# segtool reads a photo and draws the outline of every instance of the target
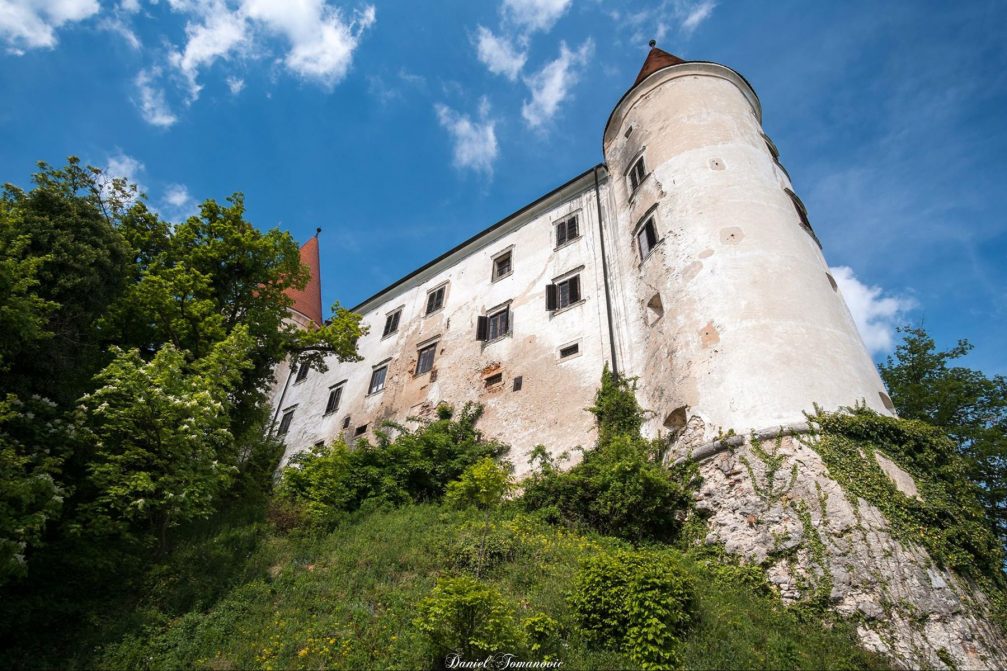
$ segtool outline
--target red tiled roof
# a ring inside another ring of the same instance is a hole
[[[304,289],[300,290],[289,288],[285,293],[294,301],[293,309],[304,316],[310,319],[319,327],[323,324],[320,281],[320,262],[318,240],[317,235],[309,239],[300,249],[300,262],[308,267],[310,271],[310,277]]]
[[[665,67],[687,62],[674,55],[652,46],[648,55],[634,83],[634,87],[651,74]]]

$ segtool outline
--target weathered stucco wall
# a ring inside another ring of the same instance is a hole
[[[650,433],[680,431],[686,422],[706,439],[728,428],[741,432],[797,421],[816,403],[828,410],[863,400],[878,412],[889,413],[879,393],[885,390],[844,302],[834,287],[817,241],[804,226],[788,193],[790,181],[773,156],[762,134],[757,98],[741,77],[716,64],[689,63],[662,69],[646,79],[618,105],[605,132],[605,155],[612,182],[610,209],[616,214],[605,222],[614,282],[618,357],[624,371],[639,378],[640,403],[656,413],[649,426]],[[660,242],[642,262],[634,234],[642,222],[653,214]],[[641,155],[648,174],[633,193],[627,173]],[[659,295],[664,315],[657,318],[646,304]]]
[[[609,347],[606,320],[594,175],[588,172],[547,199],[465,248],[362,307],[363,322],[370,330],[359,342],[360,363],[332,363],[325,375],[312,371],[303,381],[277,384],[273,408],[295,411],[286,439],[285,462],[292,454],[342,434],[352,441],[359,426],[369,434],[385,420],[403,421],[410,416],[431,416],[439,400],[459,406],[469,400],[486,406],[478,427],[486,434],[512,445],[511,457],[519,476],[527,471],[529,452],[540,443],[556,454],[594,441],[592,416],[583,410],[591,405]],[[548,312],[545,303],[546,285],[563,276],[579,272],[582,300],[566,309]],[[513,326],[509,335],[487,344],[476,339],[477,317],[509,302]],[[580,237],[557,248],[554,226],[571,215],[578,216]],[[415,375],[418,349],[436,339],[436,356],[432,372]],[[510,248],[514,272],[493,282],[493,257]],[[433,314],[424,316],[428,291],[447,282],[444,308]],[[383,391],[367,395],[373,366],[386,361],[390,364]],[[324,414],[330,386],[346,381],[338,411]],[[386,315],[401,306],[402,314],[397,334],[382,338]],[[579,354],[560,360],[559,349],[575,342],[579,344]],[[502,372],[501,383],[487,386],[486,377]],[[522,377],[522,389],[514,391],[514,377]]]

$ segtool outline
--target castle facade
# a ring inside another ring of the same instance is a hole
[[[644,431],[679,445],[694,445],[731,429],[746,433],[802,421],[815,404],[829,411],[859,402],[888,415],[894,408],[827,265],[811,223],[770,138],[762,131],[760,102],[745,78],[726,66],[707,62],[686,62],[653,46],[637,79],[612,112],[603,135],[604,163],[589,169],[354,307],[370,330],[359,342],[360,363],[330,363],[327,373],[280,367],[273,396],[276,430],[288,445],[285,457],[340,436],[351,442],[381,428],[382,421],[431,416],[438,402],[483,404],[482,432],[510,444],[518,476],[528,471],[527,456],[540,443],[554,454],[594,444],[593,418],[588,412],[604,366],[638,379],[637,398],[651,414]],[[295,295],[294,318],[303,324],[321,321],[317,240],[302,248],[302,260],[313,268],[312,283]]]

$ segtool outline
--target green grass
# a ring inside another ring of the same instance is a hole
[[[358,513],[334,532],[318,537],[284,535],[260,521],[225,525],[215,534],[209,527],[180,546],[164,564],[150,572],[142,597],[111,611],[74,650],[59,659],[39,657],[22,663],[27,666],[96,667],[112,669],[319,669],[417,669],[437,666],[428,643],[413,624],[417,603],[429,594],[439,576],[470,570],[476,524],[470,515],[431,505],[411,505],[396,510]],[[827,629],[820,621],[804,621],[780,605],[779,599],[751,578],[754,573],[723,565],[701,551],[688,551],[682,561],[698,585],[698,617],[679,651],[687,669],[829,668],[879,667],[879,661],[857,648],[849,626],[841,622]],[[582,558],[626,546],[621,540],[569,531],[508,510],[494,519],[485,578],[512,604],[518,619],[544,612],[560,623],[563,636],[560,658],[567,669],[634,668],[628,658],[615,651],[590,649],[580,637],[566,595]]]

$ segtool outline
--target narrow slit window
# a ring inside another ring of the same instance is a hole
[[[637,233],[637,240],[641,261],[647,258],[657,243],[658,239],[653,217],[649,217]]]
[[[398,329],[402,310],[399,309],[387,315],[382,338],[395,333]]]
[[[305,363],[300,363],[297,368],[297,371],[295,380],[295,384],[303,381],[307,377],[310,367]]]
[[[428,372],[432,369],[436,353],[437,343],[428,345],[419,350],[415,374],[420,375]]]
[[[641,156],[632,166],[629,173],[629,179],[632,192],[635,192],[646,177],[646,170],[643,157]]]
[[[523,387],[523,376],[516,376],[513,380],[512,390],[516,392],[516,391],[520,391]]]
[[[512,264],[512,253],[508,251],[494,258],[493,263],[493,270],[492,279],[495,281],[511,274],[513,269]]]
[[[553,284],[547,286],[546,302],[548,311],[560,310],[580,301],[581,297],[579,274],[563,281]]]
[[[561,348],[559,352],[559,358],[562,360],[573,356],[579,353],[579,343],[575,343],[562,348]]]
[[[428,315],[433,313],[443,308],[446,289],[446,286],[442,286],[429,293],[427,298],[426,313]]]
[[[294,414],[294,409],[284,412],[277,430],[277,435],[284,435],[288,433]]]
[[[559,247],[579,237],[579,228],[578,217],[575,215],[556,224],[556,246]]]
[[[369,387],[369,394],[373,394],[381,391],[385,388],[385,383],[387,370],[387,366],[381,366],[373,371]]]
[[[343,389],[342,384],[331,389],[328,397],[324,414],[328,415],[338,410]]]

